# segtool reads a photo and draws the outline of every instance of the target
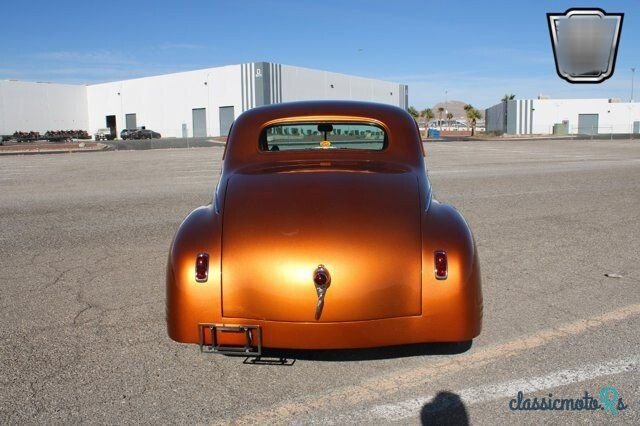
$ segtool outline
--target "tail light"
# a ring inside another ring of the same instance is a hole
[[[447,278],[448,274],[448,265],[446,252],[443,250],[439,250],[434,252],[434,271],[436,279],[443,280]]]
[[[207,253],[201,253],[197,255],[195,269],[195,275],[196,281],[201,282],[205,282],[208,278],[209,256]]]

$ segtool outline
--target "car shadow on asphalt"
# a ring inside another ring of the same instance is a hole
[[[442,424],[453,425],[469,425],[469,417],[465,406],[459,395],[448,391],[441,391],[430,401],[425,404],[421,410],[420,417],[422,425],[438,425]]]
[[[421,356],[453,355],[466,352],[472,347],[472,340],[458,343],[430,343],[383,347],[358,349],[322,350],[295,350],[263,349],[261,357],[251,357],[244,360],[246,364],[292,365],[297,360],[340,362],[376,360]]]

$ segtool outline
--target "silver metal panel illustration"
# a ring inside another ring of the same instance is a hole
[[[623,19],[623,13],[607,13],[601,9],[580,9],[576,8],[567,10],[564,14],[552,13],[547,14],[551,40],[553,48],[557,72],[560,77],[571,83],[586,83],[597,84],[613,76]]]

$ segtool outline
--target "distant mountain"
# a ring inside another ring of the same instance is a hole
[[[431,108],[437,120],[438,117],[439,119],[438,108],[443,107],[447,112],[443,113],[442,118],[446,120],[446,115],[448,111],[454,115],[454,119],[466,120],[466,115],[464,107],[467,103],[460,101],[454,100],[450,100],[450,101],[438,103],[431,107]],[[481,110],[481,114],[485,111]]]

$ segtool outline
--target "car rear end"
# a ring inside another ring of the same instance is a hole
[[[171,247],[167,277],[167,307],[169,334],[174,340],[196,343],[215,351],[258,354],[262,347],[314,349],[368,347],[432,341],[464,341],[479,334],[482,301],[479,286],[480,275],[473,239],[460,215],[432,201],[424,166],[423,152],[416,124],[405,112],[395,108],[354,103],[314,103],[289,110],[286,105],[243,114],[234,125],[226,150],[223,173],[212,205],[198,209],[184,221]],[[448,253],[447,277],[437,277],[435,252]],[[198,256],[206,256],[206,279],[198,280]],[[441,230],[449,228],[450,240]]]

